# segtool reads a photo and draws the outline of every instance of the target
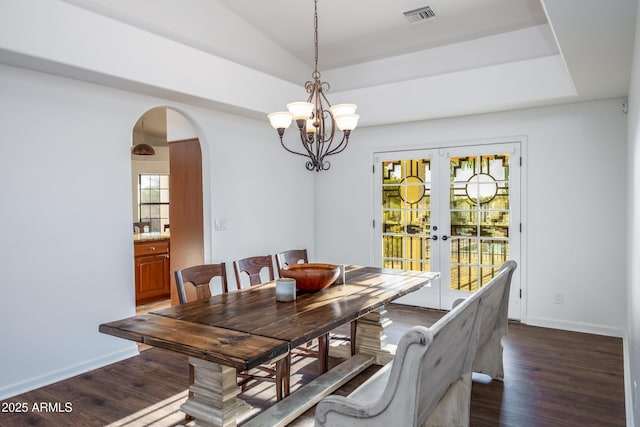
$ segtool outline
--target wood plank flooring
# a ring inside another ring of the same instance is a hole
[[[622,339],[533,327],[513,323],[504,342],[505,382],[474,383],[472,389],[471,426],[625,426]],[[150,348],[133,358],[0,402],[0,426],[172,426],[184,423],[184,414],[178,409],[187,396],[188,373],[186,357],[163,350]],[[396,343],[407,328],[413,324],[432,325],[443,312],[393,305],[387,310],[394,323],[388,332],[389,342]],[[250,416],[276,402],[272,384],[264,383],[247,389],[241,396],[255,408]],[[316,377],[316,363],[310,359],[300,359],[293,365],[292,391]],[[338,394],[347,394],[377,369],[372,367],[339,390]],[[299,427],[313,426],[313,408],[291,425]]]

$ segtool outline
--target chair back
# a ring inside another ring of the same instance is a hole
[[[279,274],[286,266],[299,263],[308,263],[307,249],[295,249],[281,252],[275,255],[277,269]]]
[[[236,285],[239,290],[241,287],[241,274],[246,273],[249,277],[249,282],[251,286],[257,285],[263,283],[260,274],[262,270],[266,268],[268,272],[269,281],[274,281],[274,270],[271,255],[266,255],[264,256],[256,256],[245,258],[240,260],[234,261],[233,265],[236,278]]]
[[[138,233],[144,233],[145,231],[145,226],[147,229],[147,231],[150,231],[150,222],[146,221],[142,221],[138,222],[133,222],[133,230],[134,234],[136,232],[136,228],[138,229]]]
[[[483,300],[481,315],[483,327],[480,330],[479,343],[479,347],[488,342],[495,330],[502,330],[502,334],[506,336],[508,325],[508,314],[509,298],[512,276],[517,266],[516,262],[512,260],[507,260],[500,268],[499,273],[477,292],[478,296]]]
[[[225,262],[218,264],[208,264],[195,266],[175,271],[176,282],[179,300],[181,304],[193,301],[207,298],[211,296],[210,283],[214,277],[220,277],[222,285],[222,292],[227,294],[228,290]]]
[[[348,397],[328,396],[316,406],[316,426],[336,426],[347,425],[356,427],[381,426],[468,425],[451,420],[432,424],[426,422],[443,400],[448,402],[444,412],[455,412],[461,402],[469,401],[464,396],[467,392],[470,399],[472,365],[476,350],[479,326],[478,313],[481,301],[477,298],[468,298],[430,327],[414,326],[401,337],[393,361],[382,368],[387,377],[379,377],[387,383],[378,382],[375,375],[368,381],[377,388],[369,390],[367,381]],[[468,382],[468,387],[446,399],[449,390],[460,389],[454,385],[464,381]],[[461,411],[460,417],[464,420],[465,416]]]

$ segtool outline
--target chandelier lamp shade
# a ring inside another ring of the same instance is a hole
[[[155,155],[155,151],[152,146],[149,145],[144,143],[142,143],[135,146],[134,146],[131,153],[137,155]]]
[[[312,80],[305,83],[305,88],[308,95],[306,102],[294,102],[287,104],[288,112],[275,112],[267,115],[272,126],[277,130],[282,147],[289,152],[309,158],[306,164],[307,170],[313,171],[329,170],[330,164],[326,157],[342,152],[347,146],[351,132],[356,128],[359,117],[355,112],[357,106],[353,104],[337,104],[332,106],[325,95],[331,86],[326,82],[322,82],[318,70],[318,25],[317,0],[314,0],[314,30],[315,66],[312,76]],[[285,145],[283,139],[285,131],[295,120],[303,149],[297,150],[291,149]],[[342,131],[342,139],[337,143],[338,136],[334,141],[337,130]]]
[[[155,155],[155,150],[151,145],[144,143],[144,119],[142,119],[141,124],[141,142],[135,145],[132,149],[131,153],[135,155],[141,155],[148,156]]]

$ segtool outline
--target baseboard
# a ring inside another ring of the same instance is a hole
[[[625,331],[619,328],[609,327],[590,323],[566,321],[552,318],[536,317],[526,316],[528,317],[521,322],[531,326],[536,326],[578,332],[587,333],[606,336],[617,337],[621,338],[625,336]]]
[[[137,346],[132,346],[123,350],[117,351],[101,357],[93,359],[49,373],[15,383],[0,387],[0,400],[4,400],[17,395],[64,380],[83,373],[138,355]]]
[[[630,356],[629,345],[627,336],[623,336],[623,349],[624,371],[625,397],[626,425],[629,427],[635,427],[633,404],[634,402],[632,381],[630,365]]]

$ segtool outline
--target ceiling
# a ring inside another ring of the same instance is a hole
[[[323,80],[331,83],[330,101],[358,103],[362,126],[420,120],[599,99],[627,97],[635,32],[637,0],[619,0],[608,2],[588,0],[318,0],[319,68]],[[187,94],[173,89],[183,83],[177,73],[171,82],[175,87],[158,86],[152,81],[137,81],[127,76],[128,68],[118,69],[118,76],[106,71],[82,68],[44,55],[36,58],[19,52],[20,36],[33,35],[33,29],[50,24],[63,40],[66,32],[85,30],[77,22],[60,20],[34,21],[32,30],[23,22],[34,14],[17,3],[11,8],[21,8],[22,16],[6,16],[0,32],[6,42],[14,32],[15,51],[0,42],[0,62],[90,81],[183,102],[217,108],[265,120],[264,113],[281,108],[301,91],[305,80],[309,80],[314,65],[313,0],[61,0],[57,3],[84,9],[87,22],[105,16],[119,32],[135,29],[157,36],[178,53],[176,44],[199,54],[239,65],[236,81],[218,80],[217,68],[199,70],[202,87]],[[410,25],[403,12],[430,5],[436,17]],[[131,55],[131,64],[144,55],[136,46],[113,42],[115,48]],[[91,41],[99,43],[112,38],[95,35]],[[39,55],[41,43],[26,47]],[[245,79],[257,79],[268,82],[260,85]],[[113,65],[99,57],[106,69]],[[72,58],[80,65],[85,58]],[[110,53],[95,49],[95,55]],[[153,128],[152,122],[145,122],[145,128]],[[75,15],[63,7],[63,14]],[[222,91],[225,99],[215,97]],[[212,85],[222,86],[210,91]],[[10,25],[22,21],[22,26]]]
[[[320,65],[322,69],[332,69],[424,50],[548,23],[539,0],[351,0],[318,0],[318,23],[320,51]],[[308,66],[313,68],[314,58],[313,42],[314,4],[312,0],[218,0],[225,6]],[[404,17],[403,12],[415,10],[429,5],[436,17],[412,24]]]

